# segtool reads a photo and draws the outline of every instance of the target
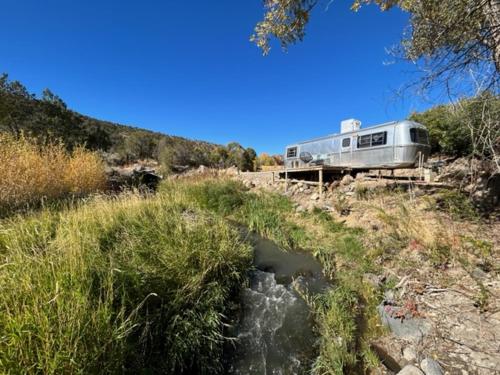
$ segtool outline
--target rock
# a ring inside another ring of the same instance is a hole
[[[417,358],[417,354],[414,348],[410,347],[406,347],[403,351],[403,358],[409,362],[412,363],[416,362]]]
[[[425,374],[426,375],[442,375],[443,371],[441,367],[438,362],[430,358],[425,358],[421,363],[420,367],[421,367]]]
[[[330,185],[328,189],[331,191],[332,191],[336,188],[340,186],[340,182],[337,180],[335,181],[333,181]]]
[[[392,333],[397,337],[413,341],[419,341],[430,332],[431,328],[430,323],[422,319],[409,316],[405,317],[405,319],[395,318],[396,313],[400,311],[400,308],[389,304],[379,304],[378,310],[382,323],[389,328]]]
[[[307,211],[306,210],[306,208],[300,205],[298,206],[297,206],[295,210],[299,213]]]
[[[378,288],[380,287],[382,283],[381,280],[383,278],[378,275],[371,273],[365,273],[363,276],[363,280],[368,283],[372,285],[373,287]]]
[[[393,290],[386,290],[384,293],[384,300],[389,303],[395,300],[395,295]]]
[[[397,375],[424,375],[424,374],[418,367],[411,365],[407,365],[409,366],[405,366]]]
[[[311,195],[310,200],[316,201],[314,200],[319,200],[320,197],[318,193],[315,193]]]
[[[475,280],[476,279],[482,280],[480,279],[485,279],[488,277],[487,273],[482,270],[481,268],[477,267],[473,270],[472,275],[472,276]]]
[[[396,359],[390,354],[389,354],[387,349],[379,343],[374,342],[370,344],[370,348],[376,355],[379,358],[383,365],[391,371],[391,373],[398,373],[402,368]]]
[[[341,185],[348,185],[352,183],[353,181],[354,183],[354,178],[350,175],[346,175],[342,178],[341,183]]]

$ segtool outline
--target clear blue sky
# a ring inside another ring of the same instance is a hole
[[[2,4],[2,19],[0,23],[0,71],[24,83],[31,92],[40,93],[46,86],[63,98],[71,109],[98,118],[182,136],[225,144],[233,140],[262,152],[280,153],[287,143],[338,131],[340,120],[353,117],[360,119],[365,126],[408,116],[410,111],[428,108],[428,104],[412,98],[402,101],[395,98],[393,91],[408,81],[411,65],[402,63],[383,64],[391,60],[385,50],[399,41],[408,16],[399,10],[383,13],[371,5],[354,14],[349,9],[350,1],[333,0],[327,12],[324,7],[327,1],[315,12],[304,43],[292,46],[286,54],[276,45],[269,56],[263,57],[260,50],[249,41],[254,25],[262,16],[262,0],[207,0],[177,1],[159,0],[139,1],[119,0],[4,0]]]

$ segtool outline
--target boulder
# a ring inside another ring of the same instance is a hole
[[[342,178],[341,183],[341,185],[348,185],[354,182],[354,178],[350,175],[346,175]]]
[[[306,211],[306,208],[300,205],[298,206],[297,206],[295,210],[297,213],[301,213]]]
[[[406,347],[403,351],[403,358],[410,363],[412,363],[416,362],[417,358],[417,354],[414,348],[410,347]]]
[[[411,365],[407,365],[409,366],[405,366],[397,375],[424,375],[424,374],[418,367]]]
[[[318,193],[315,193],[311,195],[310,199],[313,201],[319,200],[320,197]]]
[[[421,362],[420,366],[426,375],[442,375],[443,371],[441,367],[438,362],[430,358],[426,358]]]
[[[392,333],[397,337],[413,341],[420,341],[430,332],[431,328],[430,323],[422,319],[409,316],[404,317],[404,319],[396,317],[398,312],[400,312],[400,308],[389,304],[380,304],[378,310],[382,323],[389,328]]]

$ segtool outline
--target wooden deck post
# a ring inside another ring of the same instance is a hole
[[[323,200],[323,168],[319,169],[319,196],[321,201]]]
[[[285,168],[285,193],[289,192],[288,191],[288,170],[289,169]]]

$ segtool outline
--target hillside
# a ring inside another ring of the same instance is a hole
[[[46,88],[40,97],[31,93],[18,81],[11,81],[6,73],[0,76],[0,131],[18,135],[22,133],[31,135],[43,141],[61,140],[69,150],[78,145],[82,145],[91,150],[99,150],[105,155],[108,162],[112,164],[120,164],[132,162],[141,159],[157,159],[169,168],[173,165],[196,166],[202,165],[215,166],[235,165],[243,169],[251,169],[255,153],[252,149],[245,149],[236,143],[223,146],[201,141],[192,140],[96,119],[79,113],[69,109],[62,99]]]

